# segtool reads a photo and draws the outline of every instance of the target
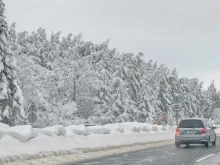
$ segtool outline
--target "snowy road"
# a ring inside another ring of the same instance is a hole
[[[183,165],[200,164],[198,163],[194,163],[198,160],[202,160],[201,162],[202,164],[203,158],[207,158],[206,162],[210,158],[208,157],[217,154],[220,150],[220,137],[218,137],[217,147],[210,146],[207,150],[203,145],[192,145],[188,148],[184,146],[181,147],[181,149],[177,149],[172,145],[168,145],[151,149],[143,150],[120,155],[116,155],[88,161],[77,163],[67,164],[70,165],[162,165],[160,164],[167,165]]]

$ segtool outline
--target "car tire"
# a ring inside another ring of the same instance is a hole
[[[180,148],[181,144],[177,142],[175,142],[175,144],[176,148]]]
[[[212,146],[216,146],[216,137],[215,136],[215,141],[213,143],[212,141]]]
[[[209,148],[209,142],[208,140],[205,144],[205,147],[208,148]]]

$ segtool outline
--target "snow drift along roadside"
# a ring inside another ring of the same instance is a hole
[[[176,128],[171,126],[150,125],[152,124],[133,122],[128,122],[124,123],[119,123],[111,124],[100,126],[92,126],[86,127],[82,125],[73,125],[66,127],[59,125],[43,128],[32,128],[32,126],[28,125],[9,127],[8,125],[0,123],[0,140],[6,135],[10,136],[24,143],[28,142],[31,138],[36,138],[40,135],[44,135],[49,137],[58,136],[80,135],[87,136],[94,134],[110,134],[115,132],[122,133],[128,133],[133,132],[137,133],[144,132],[155,132],[168,131],[172,131]]]
[[[50,137],[43,135],[39,135],[38,137],[31,140],[27,143],[22,143],[13,138],[9,136],[3,138],[0,142],[0,148],[5,150],[0,150],[0,164],[21,160],[38,159],[45,157],[55,156],[60,155],[73,155],[81,153],[95,152],[100,151],[106,151],[119,148],[123,148],[131,146],[138,146],[142,145],[155,143],[160,142],[166,142],[174,139],[173,133],[169,132],[141,133],[135,133],[129,132],[131,133],[115,133],[102,135],[98,134],[95,134],[87,136],[73,135],[65,137],[59,136]]]
[[[94,126],[90,127],[80,126],[73,125],[73,126],[64,127],[60,125],[41,129],[32,128],[31,126],[24,126],[8,127],[4,125],[2,128],[0,126],[0,149],[0,164],[4,163],[9,162],[32,159],[39,159],[43,157],[62,155],[75,155],[79,153],[95,152],[100,151],[105,151],[120,148],[149,144],[157,142],[173,140],[174,136],[174,127],[169,126],[165,126],[152,125],[144,123],[135,123],[120,123],[112,124],[101,126]]]
[[[21,142],[26,142],[32,138],[36,137],[35,136],[34,131],[32,127],[33,126],[28,125],[24,125],[26,126],[20,126],[1,128],[0,131],[0,141],[5,135],[10,136],[20,141]]]
[[[53,136],[65,136],[67,131],[66,132],[66,128],[61,125],[55,125],[55,126],[43,128],[44,129],[34,128],[34,133],[35,133],[34,137],[39,136],[37,135],[41,134],[52,137]]]
[[[109,156],[117,154],[123,154],[129,152],[144,150],[151,148],[158,147],[166,145],[173,144],[174,142],[173,140],[169,140],[167,141],[163,141],[159,142],[142,144],[138,145],[137,144],[133,145],[113,148],[106,150],[95,150],[97,151],[90,150],[79,152],[76,153],[76,152],[67,151],[66,154],[61,154],[65,152],[63,152],[60,154],[56,153],[55,156],[51,156],[43,157],[35,159],[17,161],[4,164],[5,165],[30,165],[54,165],[69,164],[76,163],[82,161],[95,159],[107,156]]]

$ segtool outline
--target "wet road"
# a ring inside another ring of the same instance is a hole
[[[212,155],[217,154],[220,150],[220,137],[218,137],[216,146],[213,146],[210,144],[209,148],[205,148],[204,145],[191,145],[187,148],[186,146],[182,145],[180,149],[175,148],[174,144],[172,145],[168,145],[156,148],[148,149],[140,151],[132,152],[124,154],[105,157],[88,161],[69,164],[70,165],[188,165],[195,164],[195,160],[196,161],[211,154]]]

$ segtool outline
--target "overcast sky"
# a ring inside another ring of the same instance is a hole
[[[77,34],[82,33],[85,40],[90,40],[96,43],[100,43],[111,38],[110,47],[116,48],[121,52],[130,52],[134,53],[143,52],[145,61],[151,60],[156,61],[160,64],[164,63],[170,68],[177,68],[180,77],[198,78],[204,82],[204,87],[206,87],[214,80],[218,89],[220,89],[220,0],[3,0],[6,5],[6,15],[8,23],[16,22],[17,31],[35,31],[40,27],[44,27],[48,33],[62,31],[64,36],[70,33]]]

